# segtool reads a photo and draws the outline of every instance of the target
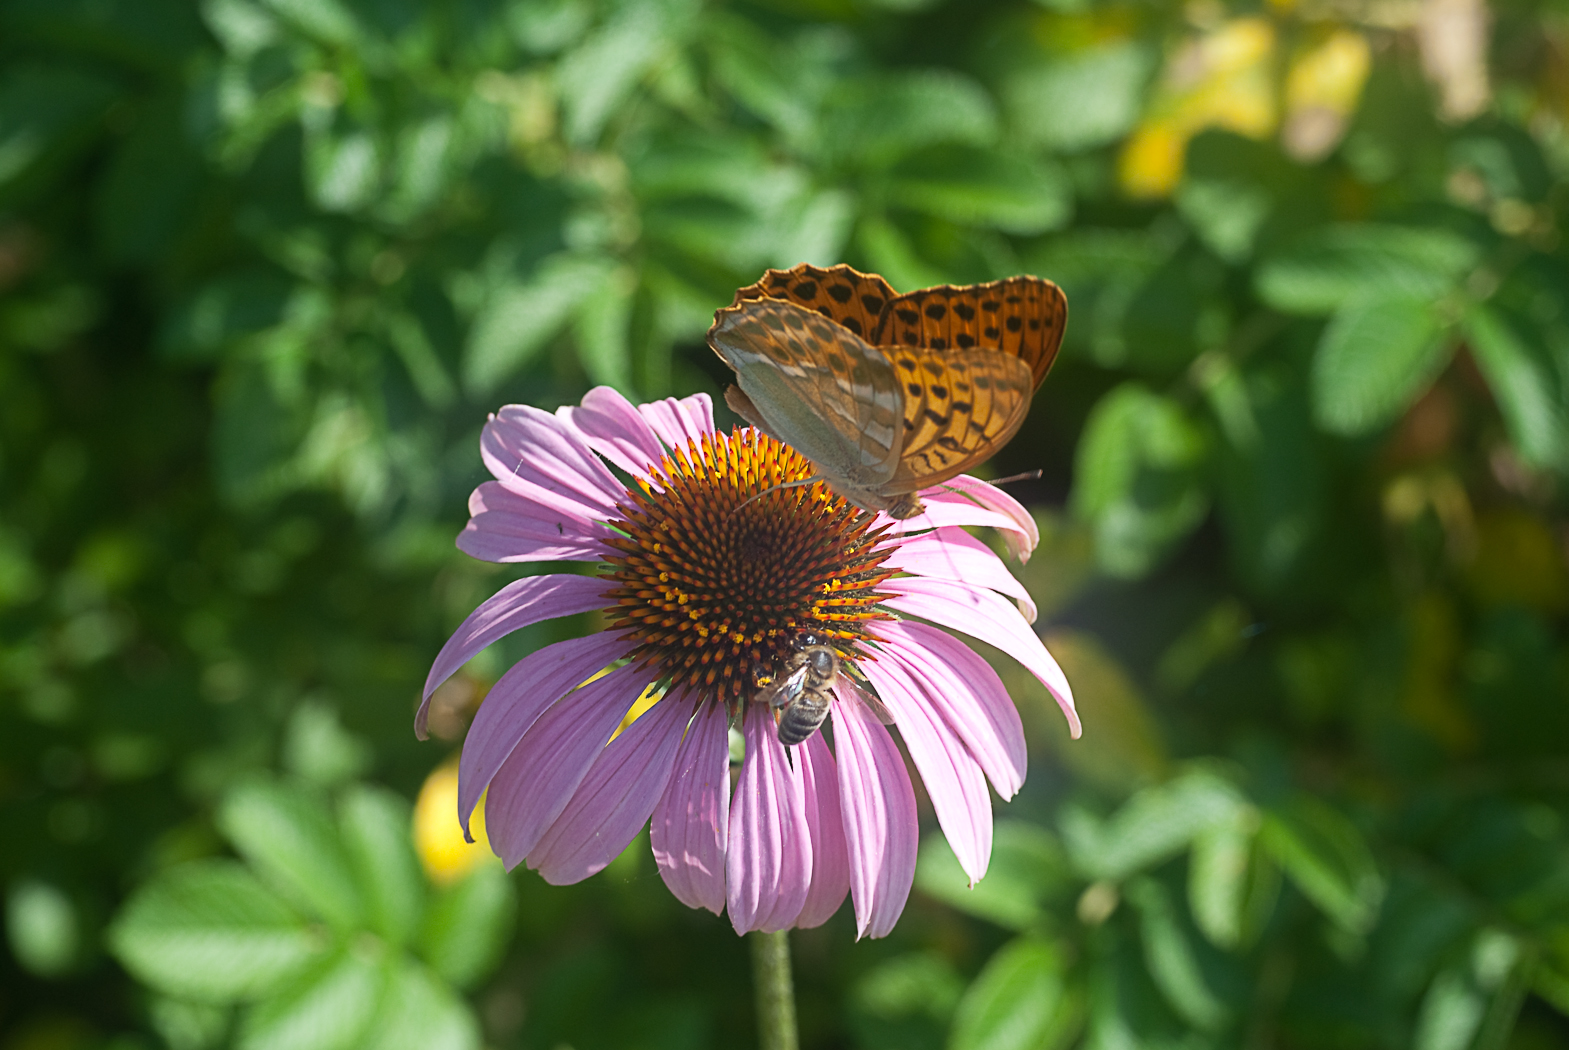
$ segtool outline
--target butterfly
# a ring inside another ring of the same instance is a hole
[[[924,506],[916,491],[953,478],[990,457],[1016,433],[1027,414],[1031,398],[1055,359],[1066,326],[1067,300],[1055,283],[1029,275],[962,287],[945,285],[897,295],[882,277],[840,265],[824,269],[803,264],[786,271],[770,269],[759,282],[738,290],[730,306],[719,310],[707,335],[710,346],[736,372],[738,384],[726,390],[726,403],[751,424],[809,458],[822,480],[855,506],[901,519],[921,514]]]

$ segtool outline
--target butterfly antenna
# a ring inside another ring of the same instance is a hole
[[[785,489],[800,487],[812,484],[823,479],[819,475],[813,475],[812,477],[778,484],[770,487],[758,493],[733,509],[729,514],[732,516],[746,506],[773,492]]]
[[[1043,473],[1043,469],[1037,469],[1032,471],[1028,471],[1012,475],[997,479],[992,479],[987,483],[995,486],[1007,484],[1021,481],[1038,479],[1042,477]]]

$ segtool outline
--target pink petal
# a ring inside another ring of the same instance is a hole
[[[657,466],[665,454],[658,435],[630,401],[611,387],[601,386],[591,390],[584,396],[580,407],[565,406],[557,410],[557,415],[584,437],[590,447],[623,470],[635,476],[648,476],[650,466]]]
[[[896,594],[882,603],[887,607],[951,627],[1008,652],[1048,687],[1068,721],[1072,737],[1077,738],[1082,730],[1074,705],[1071,688],[1056,661],[1014,608],[993,592],[949,581],[919,577],[898,577],[881,585],[881,590]]]
[[[576,514],[566,514],[508,490],[497,481],[484,482],[474,490],[469,502],[471,519],[457,540],[458,548],[478,559],[504,563],[557,560],[599,561],[607,551],[603,538],[613,534],[597,522],[587,523]]]
[[[1033,622],[1037,615],[1036,606],[1025,587],[1011,575],[993,551],[978,539],[958,527],[949,526],[915,536],[901,537],[891,544],[891,552],[884,564],[912,574],[958,581],[999,591],[1016,599],[1027,622]]]
[[[962,475],[944,483],[940,491],[935,491],[925,498],[945,502],[961,503],[970,500],[1009,519],[1013,527],[1002,531],[1003,539],[1011,555],[1025,562],[1040,542],[1039,529],[1033,517],[1017,500],[1002,489],[969,475]]]
[[[710,703],[693,719],[674,759],[674,773],[651,818],[650,843],[662,878],[674,896],[689,907],[703,907],[718,915],[725,906],[725,859],[728,834],[730,800],[728,722],[723,707]]]
[[[467,734],[460,760],[458,803],[459,818],[467,835],[469,818],[482,793],[538,718],[562,697],[629,651],[626,640],[612,633],[601,632],[542,647],[514,664],[496,683],[484,699]]]
[[[703,436],[715,433],[711,400],[707,394],[699,393],[683,399],[669,398],[639,405],[638,410],[670,450],[685,448],[700,441]]]
[[[687,698],[666,698],[638,717],[601,751],[569,803],[526,860],[549,884],[572,884],[600,871],[616,858],[648,821],[671,776],[675,754],[693,710]]]
[[[1002,513],[978,505],[959,494],[927,490],[920,493],[925,503],[924,513],[900,521],[889,517],[885,512],[879,513],[875,523],[876,527],[890,526],[889,535],[908,535],[916,532],[947,526],[989,527],[1001,530],[1010,551],[1025,550],[1028,538],[1012,518]]]
[[[914,679],[928,684],[927,696],[951,729],[960,737],[1003,799],[1011,798],[1022,785],[1027,771],[1027,752],[1020,714],[994,669],[974,650],[940,629],[915,621],[878,624],[878,632],[883,636],[885,656],[905,667]]]
[[[744,720],[746,754],[730,812],[729,848],[726,856],[729,917],[738,935],[755,930],[771,932],[791,927],[805,904],[812,876],[812,842],[807,821],[805,779],[792,769],[765,705],[748,704]]]
[[[934,708],[934,702],[924,684],[910,676],[896,660],[863,662],[862,668],[895,719],[901,735],[931,799],[937,818],[962,868],[969,875],[972,885],[985,875],[992,844],[992,811],[984,776],[969,751]]]
[[[578,433],[551,414],[531,406],[509,405],[490,418],[482,432],[481,449],[483,462],[502,485],[524,497],[545,501],[565,513],[574,512],[590,521],[616,516],[615,506],[626,490]]]
[[[425,683],[424,700],[416,717],[416,733],[424,740],[429,697],[437,686],[476,654],[508,633],[543,620],[590,611],[605,606],[606,581],[591,576],[569,575],[542,575],[523,578],[508,584],[480,605],[463,621],[438,654]]]
[[[840,804],[836,765],[823,735],[819,731],[795,749],[794,756],[805,782],[807,823],[811,833],[813,866],[807,898],[794,924],[799,928],[813,928],[826,922],[840,907],[849,891],[849,859]]]
[[[833,716],[840,798],[849,863],[851,893],[857,918],[858,936],[886,937],[901,914],[913,882],[919,835],[915,797],[904,761],[890,734],[854,695],[852,683],[842,677],[835,689]]]
[[[648,671],[630,664],[588,684],[562,698],[536,721],[492,780],[486,799],[486,828],[492,847],[509,869],[527,857],[567,805],[593,763],[648,681]]]

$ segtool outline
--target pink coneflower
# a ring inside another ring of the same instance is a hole
[[[547,619],[598,610],[611,621],[608,630],[541,648],[517,663],[492,687],[470,728],[460,763],[459,816],[464,825],[483,795],[490,843],[509,868],[523,861],[555,885],[576,882],[606,867],[651,819],[651,845],[664,883],[686,905],[727,912],[738,933],[820,925],[851,895],[861,936],[889,933],[912,886],[918,840],[915,797],[901,750],[862,697],[868,685],[887,707],[960,863],[973,881],[985,875],[993,820],[986,782],[1009,799],[1026,776],[1022,723],[998,676],[980,656],[934,624],[964,632],[1012,655],[1046,684],[1078,736],[1079,726],[1067,680],[1027,623],[1035,614],[1027,594],[995,555],[962,527],[996,527],[1014,552],[1025,556],[1039,538],[1030,517],[1011,496],[970,477],[922,493],[927,513],[901,522],[859,511],[820,484],[765,490],[812,476],[812,466],[793,450],[750,428],[717,433],[706,395],[635,406],[607,387],[553,414],[530,406],[506,406],[483,429],[482,458],[495,477],[474,490],[460,549],[497,562],[582,561],[598,572],[531,576],[506,585],[465,620],[435,659],[415,725],[422,738],[431,691],[475,654],[512,630]],[[824,728],[789,751],[780,744],[769,705],[752,702],[760,679],[778,673],[807,633],[832,645],[843,667]],[[746,757],[732,789],[727,726],[738,716]]]

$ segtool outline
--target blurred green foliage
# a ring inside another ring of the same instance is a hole
[[[447,753],[412,741],[413,696],[446,630],[509,575],[453,553],[483,413],[509,400],[560,405],[605,382],[637,398],[721,388],[721,368],[701,342],[714,310],[767,266],[847,261],[906,288],[1034,272],[1063,284],[1073,309],[1063,358],[998,468],[1046,470],[1018,492],[1039,509],[1044,544],[1022,571],[1081,702],[1085,739],[1070,744],[1048,697],[1004,661],[1036,758],[1026,791],[1000,813],[991,873],[972,891],[933,828],[907,915],[888,940],[856,945],[844,918],[794,937],[805,1046],[867,1048],[1392,1047],[1530,1050],[1569,1043],[1569,582],[1564,490],[1569,460],[1569,17],[1548,2],[933,0],[10,0],[0,7],[0,703],[9,727],[0,739],[0,1048],[712,1047],[750,1043],[744,950],[723,922],[682,908],[661,888],[643,842],[590,882],[561,890],[486,866],[444,889],[427,881],[409,848],[407,800]],[[517,655],[583,625],[552,623],[498,644],[444,692],[432,723],[450,750],[485,683]]]

